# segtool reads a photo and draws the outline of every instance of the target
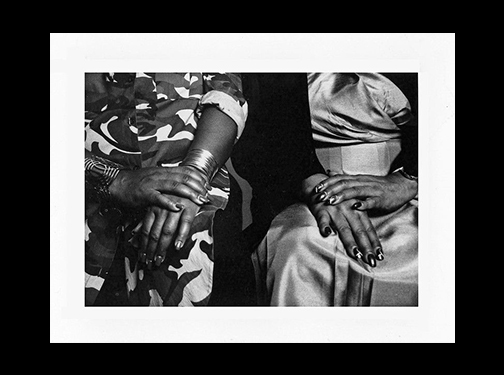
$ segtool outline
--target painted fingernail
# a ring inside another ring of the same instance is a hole
[[[331,197],[328,202],[331,205],[335,205],[339,199],[340,197],[337,195],[335,195]]]
[[[180,203],[176,203],[175,206],[177,208],[180,210],[182,210],[186,207],[184,205]]]
[[[327,236],[329,236],[331,233],[332,232],[330,228],[329,227],[325,227],[324,230],[324,234]]]
[[[212,186],[207,182],[205,182],[205,188],[210,191],[211,189],[212,191]]]
[[[146,262],[148,269],[151,270],[152,268],[152,260],[148,259],[147,258]]]
[[[367,259],[368,264],[372,267],[376,267],[376,260],[374,255],[372,254],[368,254]]]
[[[318,193],[323,189],[324,185],[320,184],[321,185],[317,185],[315,188],[315,193]]]
[[[210,201],[207,196],[199,195],[198,196],[198,200],[199,200],[204,203],[209,203]]]
[[[160,255],[159,254],[156,258],[156,266],[158,266],[159,267],[163,261],[163,257]]]
[[[326,191],[325,193],[324,191],[319,197],[319,202],[324,201],[326,199],[327,195]]]
[[[361,207],[362,206],[362,202],[357,202],[353,205],[352,206],[353,209],[357,209]]]
[[[175,243],[175,247],[178,251],[179,250],[183,247],[183,242],[181,240],[177,240]]]
[[[140,260],[141,262],[145,262],[146,260],[146,255],[145,253],[141,253],[140,256]]]
[[[356,246],[355,248],[354,246],[353,251],[353,253],[356,258],[361,259],[363,255]]]
[[[382,260],[384,259],[383,251],[379,246],[375,251],[377,255],[377,259],[381,261]]]

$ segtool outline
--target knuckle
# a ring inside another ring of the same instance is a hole
[[[171,236],[175,233],[173,229],[169,227],[164,227],[162,230],[162,235],[165,236]]]
[[[149,235],[149,239],[154,242],[158,242],[159,240],[159,235],[155,233],[151,232]]]
[[[345,225],[339,225],[341,226],[337,226],[336,228],[339,233],[344,235],[345,234],[350,234],[352,232],[350,227]]]
[[[360,236],[358,237],[367,236],[367,231],[363,228],[358,228],[353,231],[355,235]]]

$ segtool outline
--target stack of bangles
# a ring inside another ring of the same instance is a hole
[[[217,172],[218,168],[218,164],[214,157],[212,153],[206,150],[202,149],[191,149],[188,153],[183,161],[181,162],[180,166],[189,166],[193,167],[199,171],[203,173],[206,178],[208,183],[210,183]]]

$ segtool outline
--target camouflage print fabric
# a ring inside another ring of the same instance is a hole
[[[241,92],[241,77],[236,73],[103,73],[93,75],[97,78],[92,85],[86,86],[85,121],[85,148],[93,154],[128,169],[156,166],[176,166],[184,159],[196,131],[199,117],[205,105],[213,105],[231,117],[238,127],[238,137],[243,130],[247,114],[247,104]],[[211,183],[212,188],[209,193],[210,203],[203,206],[196,217],[187,241],[180,251],[168,250],[167,257],[162,265],[149,270],[137,261],[137,238],[131,237],[131,231],[143,217],[143,212],[125,212],[109,207],[94,195],[90,182],[86,180],[85,240],[85,275],[86,305],[92,305],[107,276],[110,267],[118,250],[125,254],[126,284],[131,305],[159,306],[197,306],[206,305],[211,295],[213,266],[213,248],[212,227],[215,211],[225,208],[228,200],[230,183],[227,169],[221,168]]]

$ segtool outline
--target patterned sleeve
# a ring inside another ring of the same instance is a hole
[[[237,139],[240,137],[244,129],[246,120],[248,115],[248,105],[243,95],[242,88],[242,83],[240,74],[234,73],[203,73],[204,94],[201,99],[199,105],[199,112],[206,105],[214,105],[231,118],[233,119],[237,126]]]

